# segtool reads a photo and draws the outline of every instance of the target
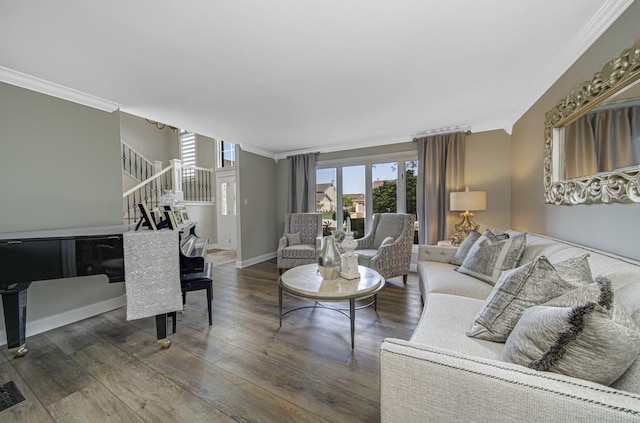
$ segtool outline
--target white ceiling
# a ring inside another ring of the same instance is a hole
[[[245,149],[277,157],[292,152],[333,150],[406,141],[419,132],[462,126],[476,132],[502,128],[510,132],[512,125],[630,4],[633,0],[413,0],[271,0],[206,1],[202,0],[19,1],[0,0],[0,80],[109,110],[115,109],[242,145]]]

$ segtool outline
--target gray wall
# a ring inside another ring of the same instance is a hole
[[[509,135],[502,130],[473,133],[466,137],[465,154],[465,184],[473,191],[487,191],[487,210],[474,212],[475,220],[480,226],[480,230],[488,228],[511,228],[511,217],[510,213],[511,203],[511,140]],[[454,225],[460,221],[459,213],[454,212]],[[454,227],[450,227],[450,234],[454,231]]]
[[[141,154],[146,158],[151,161],[159,160],[163,162],[163,167],[168,167],[170,159],[179,158],[179,152],[178,133],[173,131],[167,127],[161,130],[158,129],[143,118],[122,112],[120,112],[120,128],[122,140]]]
[[[635,2],[624,13],[540,99],[515,125],[512,136],[512,188],[511,215],[513,228],[545,234],[606,250],[635,259],[640,259],[640,251],[637,247],[637,241],[640,237],[640,227],[637,223],[640,212],[640,204],[606,204],[566,206],[548,205],[544,203],[543,172],[544,114],[573,89],[584,81],[592,79],[594,73],[601,70],[604,64],[621,53],[623,49],[631,46],[640,34],[637,27],[640,20],[640,2]]]
[[[276,172],[276,180],[275,184],[276,190],[276,223],[278,238],[284,234],[284,217],[288,210],[288,202],[290,162],[289,159],[285,159],[277,161]],[[277,249],[277,242],[273,248]]]
[[[0,157],[0,191],[2,198],[0,205],[0,233],[27,230],[106,225],[122,224],[122,194],[120,170],[119,113],[107,113],[10,85],[0,83],[0,143],[2,150]]]
[[[0,191],[2,198],[0,202],[0,233],[33,230],[122,224],[122,198],[120,168],[120,151],[119,112],[107,113],[6,84],[0,83]],[[28,335],[95,314],[86,305],[100,303],[97,314],[114,305],[113,299],[124,298],[124,283],[109,284],[105,276],[33,283],[28,294]],[[4,332],[4,321],[0,326]]]
[[[274,201],[277,197],[276,190],[276,164],[273,159],[247,152],[237,146],[236,178],[238,193],[237,197],[238,211],[238,254],[242,266],[268,258],[273,257],[277,246],[279,235],[276,228],[276,205]]]

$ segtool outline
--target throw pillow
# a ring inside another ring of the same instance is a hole
[[[392,244],[394,242],[394,238],[390,236],[389,236],[385,238],[384,239],[381,243],[380,246],[381,247],[385,245]]]
[[[472,276],[494,285],[500,276],[503,270],[511,269],[517,266],[524,250],[526,239],[526,234],[516,236],[503,240],[498,240],[494,234],[489,230],[485,230],[484,232],[472,246],[469,251],[462,264],[457,270],[462,273]]]
[[[449,263],[456,265],[462,265],[463,262],[469,251],[475,242],[480,238],[481,234],[475,230],[471,230],[463,241],[458,248],[455,255]]]
[[[590,301],[595,303],[608,310],[611,310],[613,305],[613,292],[610,280],[602,276],[598,276],[593,283],[586,284],[569,291],[564,294],[550,300],[545,303],[545,305],[561,307],[570,307],[580,305]]]
[[[498,342],[505,342],[507,338],[517,323],[525,309],[545,302],[559,296],[580,286],[592,283],[592,276],[588,260],[588,254],[584,254],[565,261],[552,265],[545,256],[539,256],[532,261],[515,269],[504,271],[486,300],[482,308],[476,317],[467,336]]]
[[[287,240],[289,246],[293,245],[297,245],[301,244],[301,238],[299,233],[293,233],[291,234],[286,234]]]
[[[560,307],[544,304],[527,309],[507,340],[502,357],[504,361],[520,364],[536,370],[554,372],[607,385],[612,384],[624,373],[640,354],[640,331],[622,305],[614,301],[610,311],[595,302],[589,301],[583,304],[571,307]]]

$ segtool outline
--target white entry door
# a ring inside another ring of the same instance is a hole
[[[218,247],[225,249],[236,250],[236,189],[235,176],[217,176],[218,183],[217,196],[217,218]]]

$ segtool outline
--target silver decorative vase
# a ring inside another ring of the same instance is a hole
[[[318,273],[326,280],[333,280],[338,278],[341,270],[341,257],[333,236],[327,236],[324,238],[323,245],[318,260]]]

